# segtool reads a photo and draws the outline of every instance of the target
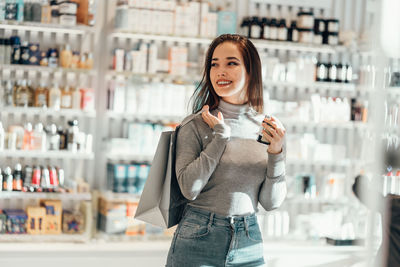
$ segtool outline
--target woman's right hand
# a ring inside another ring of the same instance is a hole
[[[213,115],[209,112],[209,107],[208,105],[204,105],[202,109],[202,117],[205,122],[209,125],[209,127],[213,129],[215,125],[220,124],[224,124],[224,120],[223,116],[221,112],[218,112],[218,117],[217,117]]]

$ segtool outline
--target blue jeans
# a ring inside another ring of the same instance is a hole
[[[244,216],[226,217],[198,208],[187,206],[185,213],[177,228],[172,241],[167,260],[166,267],[217,267],[244,266],[248,267],[259,266],[266,266],[263,257],[263,243],[256,216],[255,214]]]

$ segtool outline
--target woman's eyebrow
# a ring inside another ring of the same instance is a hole
[[[240,61],[238,58],[234,57],[228,57],[225,59],[230,60],[235,60]],[[213,58],[212,61],[218,61],[218,58]]]

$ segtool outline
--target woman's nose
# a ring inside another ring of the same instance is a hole
[[[217,76],[220,77],[225,77],[226,75],[224,71],[222,71],[218,73]]]

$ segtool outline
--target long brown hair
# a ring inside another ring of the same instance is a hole
[[[192,110],[194,114],[201,110],[204,105],[208,105],[211,111],[217,108],[219,104],[220,98],[216,93],[211,83],[210,76],[211,63],[213,54],[216,47],[224,42],[231,42],[236,44],[243,58],[247,74],[248,80],[247,97],[249,105],[256,111],[259,113],[263,113],[263,89],[262,84],[261,63],[259,55],[253,43],[246,37],[236,34],[223,34],[213,40],[208,49],[206,55],[203,74],[200,84],[197,87],[192,97],[193,103]]]

